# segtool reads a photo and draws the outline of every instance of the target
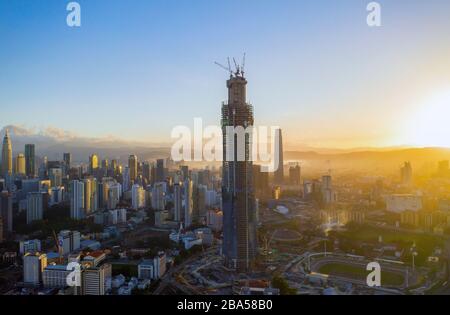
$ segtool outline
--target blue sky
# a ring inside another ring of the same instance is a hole
[[[285,139],[292,145],[330,146],[339,147],[396,145],[446,145],[421,136],[420,144],[407,137],[414,121],[409,115],[428,106],[427,99],[436,99],[436,95],[450,91],[450,2],[446,0],[416,1],[379,1],[382,7],[382,27],[372,29],[366,25],[366,5],[371,1],[357,0],[317,0],[313,1],[283,0],[80,0],[82,23],[81,28],[69,28],[66,24],[66,0],[14,0],[0,2],[0,126],[12,124],[30,127],[57,127],[83,136],[100,137],[110,135],[127,139],[157,142],[170,140],[171,127],[181,124],[192,126],[194,117],[202,117],[206,123],[218,123],[221,102],[226,98],[226,72],[214,65],[214,61],[225,62],[227,56],[241,57],[246,51],[249,101],[254,104],[257,124],[280,125],[285,131]]]

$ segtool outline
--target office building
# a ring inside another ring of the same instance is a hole
[[[165,160],[163,159],[157,159],[156,164],[156,182],[161,182],[165,181],[166,177],[165,170]]]
[[[72,154],[70,153],[63,153],[64,172],[64,175],[68,175],[71,168],[72,160]]]
[[[137,177],[138,173],[138,160],[136,155],[130,155],[128,161],[129,173],[130,181],[134,183]]]
[[[35,221],[39,221],[43,219],[44,207],[45,207],[44,202],[45,202],[44,193],[38,192],[30,192],[27,196],[27,224],[30,224]]]
[[[277,184],[283,184],[284,182],[284,162],[283,151],[282,130],[278,128],[275,132],[275,154],[277,155],[278,159],[278,167],[274,172],[274,182]]]
[[[9,234],[13,232],[13,199],[12,194],[7,191],[4,191],[0,193],[0,216],[2,217],[3,223],[3,234],[5,238]]]
[[[97,174],[98,169],[99,165],[99,159],[97,155],[96,154],[92,154],[89,159],[89,171],[90,175],[96,176]]]
[[[165,183],[161,182],[157,183],[156,182],[152,190],[152,208],[155,210],[160,211],[165,210]]]
[[[390,212],[399,213],[406,211],[412,211],[416,212],[422,210],[422,197],[417,195],[409,194],[392,194],[385,197],[386,206],[386,210]]]
[[[183,187],[184,189],[184,224],[185,228],[187,228],[191,226],[193,217],[193,189],[194,189],[193,185],[193,181],[189,179],[185,180]]]
[[[174,186],[173,203],[174,201],[174,220],[177,222],[181,222],[184,217],[182,201],[182,187],[180,183],[175,183]]]
[[[135,184],[132,188],[132,208],[136,210],[140,209],[145,207],[145,191],[141,185]]]
[[[16,158],[15,165],[15,174],[20,176],[21,175],[26,175],[26,163],[25,156],[23,153],[19,153]]]
[[[42,276],[42,280],[44,288],[58,288],[62,289],[68,286],[67,281],[68,277],[72,271],[67,269],[67,265],[47,265],[43,271]]]
[[[35,253],[26,253],[23,258],[23,275],[24,283],[29,285],[33,285],[38,286],[42,281],[42,274],[44,270],[47,266],[47,255],[43,254],[37,252]]]
[[[74,180],[70,182],[70,215],[72,219],[79,220],[83,219],[85,215],[84,211],[86,210],[84,208],[85,204],[85,194],[84,189],[85,191],[84,183],[80,181],[76,180]]]
[[[295,186],[300,186],[301,174],[300,166],[297,164],[294,166],[290,166],[289,171],[289,184]]]
[[[97,296],[101,295],[105,295],[107,290],[106,285],[107,279],[112,277],[112,269],[110,264],[104,264],[97,267],[91,267],[83,270],[82,275],[82,289],[83,295],[93,295]]]
[[[48,171],[49,178],[51,183],[51,187],[58,187],[62,186],[62,181],[63,173],[61,168],[50,168]]]
[[[24,241],[20,241],[19,246],[19,253],[23,255],[29,252],[30,253],[40,252],[41,250],[41,241],[37,239],[33,239],[33,240]]]
[[[71,253],[74,251],[81,249],[81,236],[80,232],[76,231],[62,230],[58,235],[58,240],[61,252],[62,255],[66,255]]]
[[[401,183],[406,186],[411,186],[412,184],[412,167],[410,162],[405,162],[403,166],[401,167],[400,171],[401,179]]]
[[[30,178],[32,178],[36,176],[36,169],[35,150],[35,145],[33,144],[26,144],[25,146],[25,150],[26,170],[26,176]]]

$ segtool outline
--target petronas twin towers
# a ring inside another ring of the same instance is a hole
[[[3,141],[2,151],[1,170],[1,174],[3,177],[7,177],[12,175],[13,164],[12,155],[12,146],[11,141],[8,130],[6,130],[5,135]]]

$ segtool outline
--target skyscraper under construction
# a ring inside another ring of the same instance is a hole
[[[228,134],[226,129],[240,127],[246,128],[254,125],[253,110],[251,105],[246,102],[246,87],[247,83],[242,70],[238,68],[236,72],[230,72],[230,78],[227,82],[228,94],[228,103],[223,103],[222,110],[223,152],[224,156],[223,163],[222,195],[223,219],[223,253],[226,265],[240,272],[247,272],[252,266],[256,256],[257,247],[255,201],[252,177],[251,144],[251,137],[247,132],[243,138]],[[245,158],[238,158],[239,148],[245,154]]]

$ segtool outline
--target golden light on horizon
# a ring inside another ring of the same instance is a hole
[[[405,118],[406,129],[405,127],[404,141],[408,144],[416,146],[431,147],[450,147],[450,88],[447,91],[435,94],[423,102],[412,113],[410,118]]]

